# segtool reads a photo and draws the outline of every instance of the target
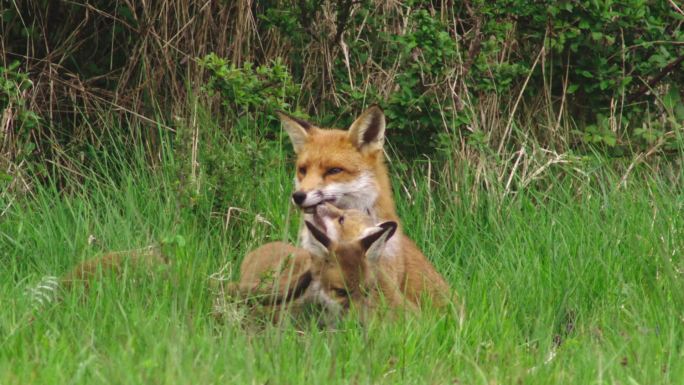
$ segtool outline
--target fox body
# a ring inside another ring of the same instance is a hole
[[[263,305],[277,305],[287,302],[301,302],[311,282],[311,257],[308,251],[283,242],[270,242],[248,253],[243,260],[240,269],[240,279],[238,283],[231,283],[226,287],[227,294],[256,302]]]
[[[284,312],[302,309],[308,302],[311,279],[311,257],[308,251],[283,242],[270,242],[251,251],[245,256],[240,267],[240,278],[238,282],[231,282],[227,283],[212,281],[212,288],[216,295],[214,299],[213,316],[219,321],[225,321],[231,319],[231,315],[240,314],[234,310],[240,307],[247,310],[246,314],[253,320],[278,322],[282,319]]]
[[[168,265],[169,261],[162,254],[157,248],[146,248],[146,249],[123,252],[112,252],[86,260],[78,264],[60,278],[60,283],[66,289],[70,289],[76,284],[82,284],[85,288],[89,287],[90,283],[102,274],[109,274],[120,275],[128,265],[132,269],[138,269],[153,270],[159,266]]]
[[[296,162],[295,191],[292,195],[293,202],[304,210],[304,221],[313,221],[312,213],[314,208],[326,202],[341,209],[353,209],[365,213],[374,224],[389,221],[396,223],[395,234],[385,240],[378,263],[383,265],[383,270],[399,287],[401,292],[413,303],[418,303],[425,296],[430,297],[434,304],[442,305],[450,290],[445,281],[414,243],[402,231],[396,211],[387,169],[384,160],[385,117],[381,109],[373,105],[355,120],[347,131],[334,129],[323,129],[303,120],[281,113],[280,118],[291,139],[297,158]],[[312,238],[312,233],[303,227],[300,233],[300,242],[303,248],[314,252],[320,248],[320,242]]]

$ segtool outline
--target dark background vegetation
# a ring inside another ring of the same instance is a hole
[[[263,170],[282,134],[273,110],[284,109],[325,126],[345,127],[364,107],[377,102],[386,110],[392,154],[397,159],[441,159],[445,168],[458,169],[465,165],[475,171],[477,186],[498,185],[507,191],[531,184],[544,169],[581,162],[587,154],[601,153],[608,159],[624,159],[622,172],[646,161],[679,158],[683,147],[682,126],[684,119],[684,12],[673,1],[541,1],[507,0],[485,1],[271,0],[71,1],[2,1],[0,11],[0,180],[15,191],[30,191],[30,184],[49,179],[68,187],[64,180],[78,181],[82,169],[96,169],[127,149],[143,149],[152,167],[173,155],[178,183],[186,193],[199,190],[190,186],[202,176],[214,186],[234,182],[233,170]]]

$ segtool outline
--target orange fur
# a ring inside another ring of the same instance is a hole
[[[369,172],[373,177],[375,186],[380,193],[374,205],[374,215],[384,220],[398,220],[392,196],[385,192],[391,192],[390,182],[382,151],[359,152],[350,142],[346,131],[331,129],[322,129],[312,128],[309,141],[307,141],[297,160],[297,176],[301,190],[310,191],[332,183],[346,183],[351,182],[363,172]],[[325,176],[325,172],[334,167],[341,167],[346,171],[333,175]],[[299,170],[303,167],[307,167],[307,172],[304,176]]]
[[[113,252],[109,253],[83,261],[77,265],[64,275],[60,280],[61,285],[67,289],[72,288],[75,284],[80,283],[87,289],[92,281],[102,274],[111,274],[120,275],[128,264],[131,268],[152,269],[161,265],[167,265],[169,262],[161,253],[158,249],[149,248],[144,250],[121,252]]]
[[[356,120],[348,131],[319,128],[309,123],[282,113],[279,114],[284,126],[291,138],[297,154],[296,169],[296,178],[297,190],[308,195],[315,194],[334,184],[354,183],[363,173],[370,177],[370,186],[362,190],[351,192],[365,199],[371,192],[374,196],[367,207],[358,207],[359,202],[347,201],[342,197],[330,202],[341,208],[354,208],[362,211],[371,210],[371,216],[383,220],[398,220],[391,192],[391,187],[387,169],[384,160],[383,148],[384,138],[384,115],[378,107],[371,107]],[[330,173],[333,168],[339,168],[342,172]],[[314,198],[313,203],[319,204]]]
[[[240,268],[240,279],[238,287],[240,295],[244,298],[250,297],[255,298],[262,304],[286,301],[288,297],[292,297],[299,284],[310,269],[311,265],[310,253],[305,250],[283,242],[270,242],[252,251],[245,256]]]
[[[311,278],[311,257],[308,251],[283,242],[270,242],[251,251],[245,256],[240,267],[240,280],[236,282],[219,285],[217,303],[220,304],[225,297],[242,300],[249,305],[250,314],[255,318],[270,319],[276,322],[281,319],[284,311],[298,311],[309,302],[309,289]],[[217,319],[222,319],[221,309],[219,305],[214,314]]]

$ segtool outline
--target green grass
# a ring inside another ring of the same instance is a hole
[[[407,232],[445,275],[466,306],[463,320],[455,308],[391,322],[377,319],[365,327],[348,318],[335,330],[285,325],[254,328],[214,322],[207,276],[231,262],[235,272],[244,253],[262,243],[273,239],[294,239],[298,218],[288,201],[291,184],[290,164],[281,160],[260,171],[260,188],[250,187],[252,172],[239,176],[250,183],[226,187],[234,193],[222,198],[242,210],[227,213],[211,212],[211,202],[190,208],[178,203],[175,183],[166,173],[132,166],[114,178],[90,177],[67,195],[49,186],[36,189],[34,196],[15,200],[0,221],[0,384],[121,384],[252,383],[263,384],[335,383],[594,384],[684,384],[684,215],[684,193],[657,177],[633,177],[625,189],[615,189],[619,178],[601,177],[601,182],[573,187],[559,180],[550,191],[520,193],[502,199],[483,193],[474,198],[463,191],[451,192],[441,183],[428,185],[418,171],[414,188],[408,177],[395,179],[395,193],[409,187],[412,195],[396,194],[399,211]],[[168,249],[174,265],[153,275],[125,274],[123,278],[105,277],[86,293],[74,291],[58,302],[42,302],[30,291],[48,276],[60,276],[77,262],[104,251],[130,249],[152,244],[162,239],[177,239]]]

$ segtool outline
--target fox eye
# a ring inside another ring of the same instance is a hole
[[[349,295],[348,291],[346,289],[342,288],[334,288],[332,289],[337,297],[348,297]]]
[[[303,174],[301,175],[306,175],[307,169],[305,166],[300,166],[298,169],[299,173]]]
[[[345,218],[344,216],[340,216],[338,219],[339,224],[342,225],[344,222]]]
[[[343,170],[343,169],[338,167],[334,167],[328,169],[325,174],[328,176],[330,175],[334,175],[342,172]]]

